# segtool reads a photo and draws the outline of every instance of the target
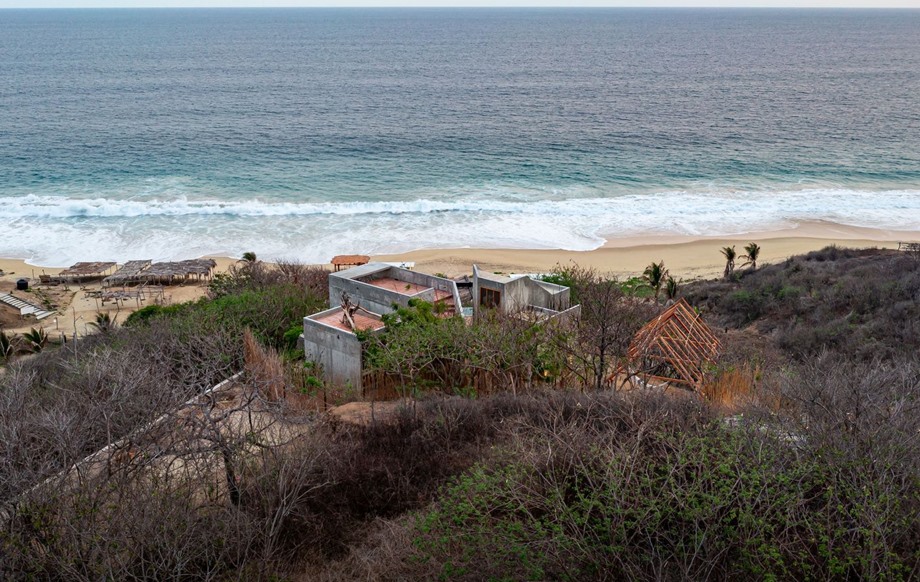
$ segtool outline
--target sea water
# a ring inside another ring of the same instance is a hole
[[[881,229],[920,230],[920,11],[661,9],[308,9],[124,10],[0,10],[0,256],[23,257],[42,265],[65,265],[80,260],[174,259],[255,251],[260,257],[325,262],[334,254],[395,252],[432,247],[477,247],[593,249],[612,239],[642,235],[728,235],[787,228],[814,220]]]

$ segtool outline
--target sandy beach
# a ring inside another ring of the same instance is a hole
[[[819,249],[832,244],[856,248],[897,248],[898,241],[920,241],[920,233],[868,229],[813,222],[791,230],[747,234],[729,238],[657,237],[653,236],[613,239],[602,247],[591,251],[496,249],[427,249],[392,255],[375,255],[372,260],[415,263],[416,270],[455,277],[470,274],[474,262],[487,271],[502,273],[537,273],[550,271],[557,265],[576,264],[622,278],[639,275],[650,262],[663,261],[672,275],[685,281],[720,276],[725,265],[719,249],[735,244],[739,255],[743,254],[742,247],[749,242],[757,242],[762,248],[759,264],[775,263],[793,255]],[[146,305],[127,300],[120,306],[110,302],[102,306],[98,300],[87,296],[87,292],[99,289],[101,284],[97,282],[80,285],[58,286],[38,289],[57,306],[59,315],[37,322],[31,319],[21,320],[12,310],[0,306],[4,330],[19,333],[33,327],[42,327],[53,336],[90,333],[93,329],[88,324],[98,312],[107,312],[121,322],[131,312]],[[34,287],[40,274],[54,275],[63,269],[29,265],[25,260],[2,258],[0,262],[0,292],[14,291],[17,279],[26,277]],[[161,302],[170,304],[193,300],[206,295],[207,283],[166,286]],[[218,262],[217,272],[225,271],[238,259],[225,257],[212,257]],[[39,297],[33,293],[17,292],[17,296],[34,301]]]
[[[801,225],[794,229],[744,234],[729,238],[713,237],[648,236],[628,238],[611,238],[603,247],[590,251],[492,249],[443,249],[421,250],[394,255],[383,255],[374,258],[385,261],[413,261],[417,270],[435,273],[440,272],[452,277],[469,273],[474,262],[488,271],[503,273],[542,273],[550,271],[557,265],[576,264],[622,278],[640,275],[651,262],[664,261],[672,276],[686,280],[701,279],[721,276],[725,264],[719,249],[735,244],[739,256],[744,254],[743,246],[754,241],[762,247],[759,264],[774,263],[795,255],[834,245],[857,248],[897,248],[899,241],[920,241],[920,232],[912,232],[859,228],[818,222]]]

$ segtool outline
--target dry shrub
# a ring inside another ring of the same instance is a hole
[[[260,261],[248,262],[241,261],[229,267],[227,272],[216,275],[209,286],[209,294],[212,299],[231,294],[237,294],[249,290],[256,290],[291,285],[308,294],[322,297],[328,293],[328,271],[318,266],[309,266],[289,261],[280,261],[274,265]]]
[[[701,395],[709,402],[726,411],[734,411],[748,403],[753,395],[755,382],[754,380],[758,372],[749,366],[741,368],[734,368],[722,371],[716,376],[714,380],[702,386]]]
[[[284,365],[278,353],[272,349],[263,347],[254,336],[250,330],[246,329],[243,333],[244,359],[244,369],[247,375],[249,384],[260,394],[264,395],[270,401],[277,401],[285,397],[285,376]]]

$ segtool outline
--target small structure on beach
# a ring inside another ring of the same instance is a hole
[[[332,258],[331,262],[336,272],[340,271],[343,268],[365,265],[370,261],[370,257],[365,255],[337,255]]]
[[[79,283],[102,279],[112,269],[116,266],[116,262],[79,262],[50,278],[50,283]]]
[[[4,304],[19,311],[19,317],[34,316],[38,321],[56,314],[54,311],[47,310],[42,307],[33,304],[9,293],[0,293],[0,304]]]
[[[182,261],[153,263],[149,260],[136,260],[127,262],[117,271],[103,280],[103,286],[107,287],[146,284],[163,284],[168,285],[185,283],[191,280],[199,281],[210,279],[217,264],[213,259],[192,259]]]
[[[638,331],[629,347],[626,371],[631,381],[637,380],[647,385],[651,381],[658,381],[663,384],[677,384],[699,391],[708,379],[721,347],[719,341],[700,315],[682,298]]]
[[[139,281],[140,276],[151,264],[152,260],[134,260],[127,262],[123,265],[114,273],[103,280],[103,286],[108,286],[125,285]]]

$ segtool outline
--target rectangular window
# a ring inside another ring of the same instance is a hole
[[[501,292],[496,290],[481,288],[480,291],[480,305],[487,308],[495,308],[500,306],[501,302]]]

